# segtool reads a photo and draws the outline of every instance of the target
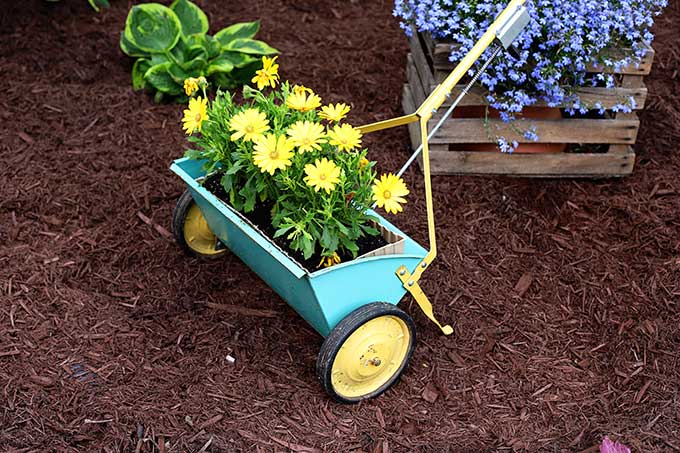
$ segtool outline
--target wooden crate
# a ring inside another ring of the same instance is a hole
[[[614,113],[610,108],[632,96],[635,100],[636,110],[643,109],[648,92],[642,78],[650,72],[654,55],[651,48],[639,66],[633,65],[618,71],[616,88],[584,87],[578,91],[581,99],[587,106],[599,102],[607,111],[603,118],[571,118],[566,114],[559,120],[519,119],[510,124],[494,118],[450,118],[430,141],[431,168],[433,174],[503,174],[536,177],[603,177],[622,176],[632,173],[636,156],[632,147],[636,140],[640,122],[636,113]],[[403,95],[403,107],[406,114],[413,113],[439,83],[447,76],[455,65],[448,60],[453,44],[433,41],[428,35],[414,33],[410,41],[411,52],[408,56],[406,72],[407,80]],[[464,151],[465,144],[482,143],[494,143],[496,135],[522,143],[533,143],[520,133],[532,126],[536,127],[540,143],[565,143],[570,145],[565,152],[549,154],[528,154],[475,151]],[[485,106],[483,89],[477,85],[461,102],[459,106]],[[415,148],[420,145],[419,125],[414,123],[408,126],[412,144]],[[432,118],[430,128],[439,120],[451,101],[447,101]],[[462,84],[453,91],[451,99],[455,99],[462,89]],[[593,149],[598,152],[582,152],[583,149]]]

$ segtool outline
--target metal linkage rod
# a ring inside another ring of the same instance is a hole
[[[501,46],[497,46],[490,57],[480,68],[451,105],[444,114],[443,116],[427,136],[428,141],[432,138],[443,124],[450,116],[462,99],[467,95],[469,91],[485,71],[496,56],[500,54],[503,49]],[[423,145],[421,144],[415,151],[396,175],[401,176],[415,160],[422,151]]]

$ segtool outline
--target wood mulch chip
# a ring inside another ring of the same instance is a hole
[[[181,105],[155,105],[149,96],[131,91],[131,61],[117,49],[129,2],[116,1],[98,15],[83,0],[7,2],[0,18],[0,119],[0,443],[2,451],[209,452],[244,451],[346,452],[475,451],[594,451],[605,434],[637,451],[654,452],[680,450],[680,127],[680,85],[679,2],[674,0],[657,23],[657,60],[647,83],[651,93],[638,140],[636,170],[630,178],[607,180],[533,180],[498,177],[438,177],[434,179],[440,256],[421,281],[441,320],[454,323],[455,334],[448,339],[423,317],[409,296],[400,305],[416,319],[420,341],[402,382],[378,399],[352,406],[334,404],[322,391],[313,368],[322,339],[239,260],[229,254],[221,261],[201,262],[184,257],[169,237],[172,206],[185,188],[168,167],[187,145],[180,127]],[[407,46],[388,0],[342,2],[263,0],[224,2],[199,1],[215,27],[262,17],[261,38],[281,50],[282,77],[315,88],[326,102],[351,102],[351,122],[358,124],[399,116]],[[364,141],[382,169],[395,171],[407,156],[408,133],[404,128],[367,136]],[[396,223],[417,240],[426,242],[422,176],[415,168],[405,175],[413,194]]]

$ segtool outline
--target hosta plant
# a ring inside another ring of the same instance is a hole
[[[581,101],[577,93],[578,87],[591,86],[613,87],[617,81],[611,71],[639,62],[653,39],[650,29],[656,17],[667,4],[667,0],[589,0],[583,1],[561,0],[528,0],[527,5],[533,21],[515,42],[520,51],[520,58],[500,57],[494,61],[479,81],[488,89],[488,101],[491,107],[500,110],[502,118],[508,120],[525,107],[542,101],[551,106],[565,106],[569,113],[599,110],[603,113],[600,103],[588,105]],[[458,44],[449,58],[455,62],[461,59],[488,28],[496,16],[507,6],[508,0],[396,0],[394,14],[401,19],[404,28],[409,35],[413,27],[420,31],[428,32],[435,38],[449,39]],[[629,111],[635,107],[633,98],[620,100],[613,110]],[[595,73],[587,71],[593,64],[605,70]],[[526,138],[536,139],[534,131],[525,131]],[[492,49],[488,49],[478,64],[488,59]],[[512,145],[500,143],[506,150]],[[624,49],[613,54],[612,49]]]
[[[226,200],[234,209],[246,213],[266,208],[273,238],[285,238],[288,248],[301,253],[306,260],[315,255],[323,258],[320,266],[338,264],[342,255],[356,257],[359,250],[357,242],[362,236],[378,234],[368,210],[373,203],[391,213],[401,212],[405,197],[409,192],[401,178],[390,174],[376,178],[375,163],[368,160],[367,151],[361,147],[362,133],[344,120],[351,107],[341,103],[322,106],[322,99],[309,88],[284,82],[278,87],[278,65],[275,58],[264,57],[262,67],[251,80],[256,87],[245,86],[243,90],[244,103],[238,103],[230,92],[218,90],[216,97],[210,102],[205,96],[205,91],[190,100],[183,119],[184,127],[194,147],[185,154],[188,158],[204,160],[206,173],[217,172]]]
[[[212,36],[207,33],[209,26],[206,14],[195,4],[187,0],[176,0],[168,7],[155,3],[138,4],[130,10],[120,41],[120,47],[124,53],[136,59],[132,69],[132,82],[134,90],[147,89],[155,91],[157,102],[164,97],[184,98],[184,79],[204,77],[215,86],[229,88],[243,85],[260,66],[260,56],[278,53],[276,49],[261,41],[253,39],[259,30],[259,21],[233,24]]]

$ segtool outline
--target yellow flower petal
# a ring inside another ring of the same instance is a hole
[[[345,151],[349,151],[360,146],[362,134],[360,130],[348,124],[343,124],[334,126],[333,129],[328,132],[329,142],[331,145],[336,146],[341,150]]]
[[[233,141],[243,138],[244,141],[252,141],[270,129],[269,122],[266,117],[265,113],[261,112],[255,108],[249,108],[240,112],[232,117],[229,124],[229,127],[232,132],[231,139]]]
[[[291,165],[292,152],[294,145],[283,135],[277,137],[275,134],[271,133],[257,139],[255,142],[253,156],[253,162],[259,167],[261,172],[267,172],[273,175],[277,169],[283,170]]]
[[[305,165],[304,169],[306,176],[304,178],[305,183],[317,192],[322,189],[329,193],[334,189],[336,184],[340,182],[341,169],[333,162],[324,157],[324,158],[315,160],[314,164],[309,164]]]
[[[208,119],[207,108],[207,99],[203,99],[200,97],[190,99],[188,109],[183,110],[184,116],[182,120],[184,129],[187,135],[191,135],[195,131],[201,131],[203,122]]]
[[[317,150],[321,150],[321,144],[326,143],[324,129],[322,125],[308,121],[298,121],[288,128],[287,133],[292,143],[297,146],[300,153],[308,151]]]
[[[292,92],[286,99],[286,104],[289,108],[303,112],[309,111],[318,108],[321,104],[321,98],[309,89],[301,86],[297,85],[293,87]]]
[[[330,104],[321,108],[321,111],[318,116],[331,122],[338,122],[342,120],[350,111],[350,107],[343,103],[339,103],[337,104]]]
[[[379,208],[384,208],[386,212],[396,214],[404,210],[401,205],[407,203],[404,197],[410,193],[402,178],[390,173],[382,176],[374,181],[372,188],[373,194],[373,199]]]

